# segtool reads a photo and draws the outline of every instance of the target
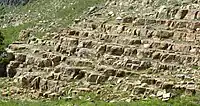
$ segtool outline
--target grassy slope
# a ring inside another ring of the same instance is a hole
[[[80,99],[75,100],[71,100],[67,101],[68,100],[62,100],[47,102],[37,101],[37,102],[19,101],[13,101],[5,102],[1,101],[0,104],[2,106],[199,106],[199,98],[195,97],[186,97],[181,99],[179,98],[174,99],[167,102],[163,102],[161,101],[156,99],[143,101],[138,101],[127,103],[129,102],[123,102],[109,103],[101,101],[95,100],[91,101],[85,100],[78,100]]]
[[[3,11],[1,8],[0,16],[2,14],[6,14],[4,20],[7,20],[5,21],[1,21],[0,25],[1,24],[5,24],[9,25],[5,28],[1,28],[0,31],[2,31],[5,36],[5,44],[9,44],[14,41],[18,38],[18,35],[21,30],[33,27],[38,25],[39,22],[43,21],[47,21],[47,23],[44,23],[40,24],[40,27],[46,29],[44,28],[48,28],[51,23],[56,23],[57,25],[58,26],[55,25],[51,27],[51,30],[54,30],[59,27],[65,27],[71,24],[75,18],[77,18],[80,16],[92,6],[93,6],[105,0],[35,0],[35,1],[31,3],[24,6],[14,7],[5,7]],[[14,17],[21,17],[16,21],[20,21],[24,23],[17,26],[13,26],[9,23],[7,21],[11,16]],[[45,32],[41,32],[39,30],[37,34],[42,34]]]

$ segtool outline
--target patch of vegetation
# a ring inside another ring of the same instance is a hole
[[[13,101],[15,100],[2,101],[1,99],[0,104],[2,106],[198,106],[200,105],[199,100],[200,98],[198,97],[186,97],[182,98],[178,98],[172,99],[166,102],[160,101],[162,100],[154,99],[142,100],[138,101],[134,101],[129,103],[130,102],[115,102],[111,103],[103,101],[95,100],[76,99],[74,100],[67,99],[63,100],[47,101]]]
[[[7,65],[9,62],[6,51],[5,52],[4,45],[4,37],[2,32],[0,32],[0,64],[3,65]]]
[[[41,33],[42,34],[46,33],[38,29],[52,29],[47,31],[50,32],[57,30],[57,28],[66,27],[73,23],[74,19],[79,17],[84,14],[84,12],[88,10],[89,8],[90,7],[98,4],[104,1],[105,0],[35,0],[30,3],[24,6],[22,5],[15,7],[4,7],[0,8],[0,14],[9,14],[8,16],[6,15],[0,24],[5,25],[3,24],[7,24],[7,27],[3,28],[0,29],[3,33],[5,36],[5,44],[9,44],[17,39],[20,31],[28,28],[32,28],[36,26],[40,28],[37,29],[38,36],[42,37]],[[15,26],[8,22],[8,21],[14,19],[16,22],[20,21],[24,23],[18,26]],[[21,17],[19,18],[15,20],[15,17]]]
[[[35,24],[31,23],[25,23],[27,24],[22,24],[18,26],[11,26],[1,29],[0,30],[3,34],[5,37],[5,41],[4,39],[5,46],[6,46],[16,40],[17,40],[19,33],[21,30],[26,29],[29,27],[31,27]]]

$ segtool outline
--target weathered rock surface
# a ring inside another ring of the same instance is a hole
[[[199,50],[200,32],[199,33],[200,23],[198,13],[200,8],[198,2],[188,2],[181,6],[178,2],[168,1],[168,5],[157,0],[108,0],[105,7],[96,12],[92,12],[85,20],[80,20],[70,27],[53,33],[54,37],[51,39],[41,39],[33,37],[26,39],[27,33],[22,33],[20,40],[24,43],[11,44],[8,50],[14,52],[15,58],[8,66],[8,76],[13,77],[18,83],[22,85],[23,89],[32,89],[36,92],[28,92],[34,94],[38,93],[43,97],[56,97],[70,94],[75,95],[82,91],[90,92],[107,93],[107,97],[102,96],[103,100],[110,97],[114,99],[127,97],[133,100],[138,99],[142,99],[148,97],[157,97],[163,100],[167,100],[181,91],[183,95],[193,95],[199,91],[200,72],[198,71],[200,66]],[[95,8],[91,8],[91,12]],[[68,90],[67,93],[62,93]]]

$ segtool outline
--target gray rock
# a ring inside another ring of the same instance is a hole
[[[19,5],[24,5],[33,0],[0,0],[0,3],[6,5],[16,5],[14,6]]]

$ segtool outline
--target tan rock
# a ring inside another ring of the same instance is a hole
[[[134,90],[134,94],[140,95],[138,94],[144,94],[146,90],[146,88],[144,87],[137,86],[135,87],[134,88],[133,92]]]
[[[116,31],[118,32],[116,33],[121,33],[125,30],[125,26],[121,25],[118,26]]]
[[[53,63],[54,66],[56,66],[60,63],[61,59],[61,56],[53,56],[55,57],[51,57],[53,58],[51,59]]]
[[[29,81],[26,77],[22,77],[21,79],[22,87],[26,88],[29,87],[30,82]]]
[[[39,89],[40,85],[40,80],[41,78],[40,77],[36,77],[36,79],[35,77],[31,83],[31,87],[34,89]]]
[[[8,77],[12,77],[11,78],[15,76],[17,72],[16,68],[10,67],[8,65],[6,72],[7,70],[7,73]]]
[[[91,74],[87,79],[87,81],[94,83],[96,83],[99,75],[93,74]]]
[[[132,23],[136,26],[143,25],[145,25],[145,19],[139,18],[137,19]]]
[[[152,54],[152,58],[155,59],[160,59],[160,55],[161,56],[159,52],[155,52]]]
[[[15,59],[17,61],[21,62],[22,63],[26,61],[26,55],[24,54],[16,54]]]
[[[169,99],[171,97],[171,93],[164,93],[163,95],[163,99]]]
[[[122,47],[118,46],[112,46],[110,50],[110,54],[113,55],[118,55],[119,56],[123,54],[124,50]]]
[[[188,10],[180,9],[182,10],[179,10],[175,16],[176,19],[182,19],[188,14]]]
[[[158,97],[162,97],[164,93],[163,91],[158,91],[156,95]]]
[[[31,31],[27,30],[22,30],[19,34],[19,40],[23,41],[28,39],[29,36],[30,38]]]
[[[174,82],[170,81],[171,82],[165,82],[162,84],[162,88],[165,89],[172,89],[173,85],[174,87]]]
[[[132,23],[133,21],[133,17],[128,16],[124,18],[123,18],[122,22],[125,23]]]
[[[98,47],[97,52],[97,53],[104,54],[106,51],[106,45],[102,45]]]
[[[50,59],[45,59],[43,60],[44,66],[44,67],[48,67],[52,66],[52,60]]]
[[[196,19],[197,16],[196,15],[198,14],[199,10],[191,10],[189,11],[188,12],[188,13],[185,17],[184,19],[192,20]]]

